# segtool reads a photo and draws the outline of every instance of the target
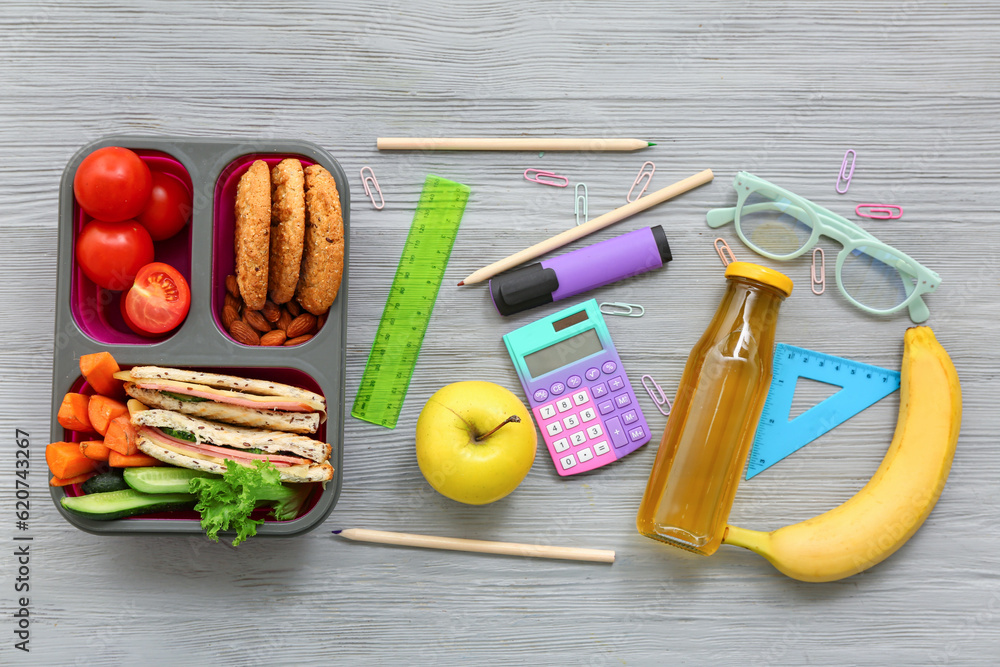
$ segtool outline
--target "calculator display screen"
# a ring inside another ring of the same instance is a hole
[[[524,356],[525,363],[531,376],[535,378],[575,362],[586,357],[603,350],[599,337],[595,329],[591,328],[579,334],[538,351]]]

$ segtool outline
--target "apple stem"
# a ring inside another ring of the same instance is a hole
[[[476,437],[474,441],[479,442],[487,438],[508,423],[520,423],[520,418],[516,415],[512,415],[492,429],[492,430],[485,434]]]

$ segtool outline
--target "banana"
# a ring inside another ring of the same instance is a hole
[[[912,327],[905,332],[901,377],[900,411],[893,440],[879,468],[866,485],[851,499],[822,515],[767,533],[728,526],[723,543],[747,548],[766,558],[780,571],[790,577],[807,582],[835,581],[864,571],[889,557],[915,533],[932,510],[948,477],[960,429],[962,408],[961,391],[957,373],[948,355],[929,327]]]

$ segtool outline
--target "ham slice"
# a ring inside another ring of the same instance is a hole
[[[228,459],[247,465],[252,464],[254,460],[268,461],[279,467],[298,465],[308,465],[314,462],[304,458],[266,453],[260,454],[229,448],[192,442],[172,436],[157,428],[145,426],[140,426],[139,433],[157,444],[170,443],[171,449],[180,450],[184,455]]]
[[[315,408],[306,402],[299,399],[269,396],[260,396],[248,397],[235,392],[173,382],[162,382],[146,380],[133,380],[134,385],[145,389],[168,392],[201,398],[217,402],[249,408],[279,410],[291,412],[315,412]]]

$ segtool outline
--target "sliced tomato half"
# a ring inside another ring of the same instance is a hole
[[[191,294],[188,283],[180,273],[170,265],[160,262],[153,262],[142,267],[137,274],[133,285],[125,297],[125,310],[128,318],[134,326],[152,334],[163,334],[175,328],[186,318],[190,308]]]

